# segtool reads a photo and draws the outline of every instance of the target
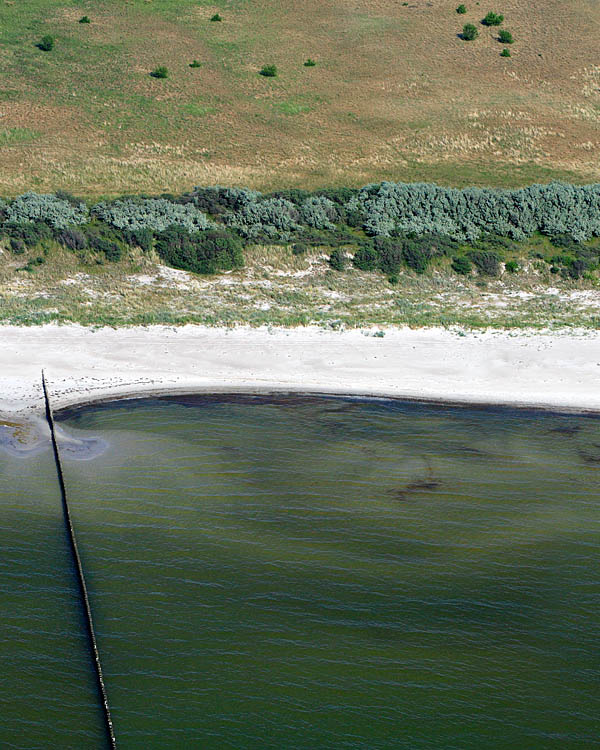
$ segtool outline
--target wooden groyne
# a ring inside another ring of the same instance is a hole
[[[49,425],[62,502],[63,512],[67,533],[75,566],[81,598],[83,604],[89,644],[94,665],[99,696],[104,716],[108,743],[112,750],[116,750],[116,739],[104,680],[93,622],[92,613],[83,569],[69,507],[61,460],[56,437],[54,419],[48,394],[46,381],[44,372],[42,370],[42,384],[45,402],[47,420]]]

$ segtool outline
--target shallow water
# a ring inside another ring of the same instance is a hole
[[[92,602],[119,747],[286,748],[589,748],[599,737],[600,547],[599,479],[600,421],[594,418],[325,398],[234,398],[225,396],[127,402],[64,412],[61,427],[109,443],[103,456],[83,462],[64,457],[67,484]],[[44,581],[55,607],[48,621],[61,623],[72,644],[67,654],[39,632],[48,630],[40,597],[28,620],[26,606],[11,632],[0,631],[2,652],[26,652],[34,669],[47,660],[73,672],[57,733],[72,720],[80,731],[98,731],[91,679],[85,681],[86,653],[78,632],[75,594],[55,487],[48,455],[29,460],[1,459],[5,477],[21,467],[20,482],[2,490],[3,579],[1,610],[4,614],[28,574],[52,569],[57,577]],[[44,673],[31,680],[11,656],[0,695],[0,746],[39,747],[15,732],[23,705],[6,698],[16,688],[36,698],[38,721],[53,721]],[[102,747],[98,732],[85,743],[65,737],[47,747]],[[37,514],[41,505],[44,518],[31,524],[21,506]]]

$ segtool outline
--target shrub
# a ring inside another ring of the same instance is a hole
[[[379,256],[379,267],[385,274],[396,273],[401,267],[404,259],[402,242],[386,237],[375,237],[374,246]]]
[[[48,240],[52,238],[52,232],[47,223],[41,221],[31,222],[7,222],[2,227],[2,232],[5,236],[20,240],[28,247],[34,247],[44,240]]]
[[[474,40],[478,37],[479,33],[476,27],[472,24],[464,24],[461,37],[465,41],[470,41]]]
[[[54,48],[55,44],[54,38],[50,35],[44,35],[38,43],[37,46],[40,50],[45,51],[50,51]]]
[[[456,8],[456,13],[459,14],[466,14],[467,10],[465,5],[463,3]]]
[[[215,13],[210,19],[211,22],[221,22],[222,20],[222,18],[219,13]]]
[[[316,66],[317,63],[311,58],[309,58],[302,64],[306,67],[312,67]]]
[[[103,253],[107,260],[111,262],[117,262],[122,258],[123,254],[122,248],[118,243],[100,236],[93,236],[90,242],[90,247],[97,251]]]
[[[12,237],[10,240],[10,247],[13,254],[18,255],[25,253],[26,247],[25,242],[21,239]]]
[[[501,25],[504,20],[504,16],[493,12],[489,12],[482,20],[482,24],[488,26],[497,26]]]
[[[505,263],[505,270],[510,273],[516,273],[519,269],[519,265],[516,261],[512,260]]]
[[[292,247],[292,251],[293,255],[297,256],[302,255],[306,253],[308,249],[307,245],[303,243],[295,243]]]
[[[96,204],[92,209],[92,213],[107,223],[122,230],[134,230],[149,229],[155,231],[162,231],[172,225],[179,225],[191,232],[203,231],[213,226],[204,213],[200,211],[192,204],[180,204],[161,198],[156,199],[129,199],[117,200],[113,202]]]
[[[211,274],[221,270],[229,270],[243,266],[242,246],[240,240],[234,236],[222,230],[215,230],[199,233],[191,233],[179,226],[171,226],[157,235],[156,244],[156,249],[159,256],[163,261],[171,266],[196,273]]]
[[[356,216],[367,234],[389,236],[393,233],[424,235],[430,233],[449,236],[458,240],[473,242],[484,232],[521,241],[537,231],[550,236],[567,233],[578,240],[600,235],[600,185],[596,184],[577,186],[556,182],[545,185],[533,185],[519,190],[497,190],[470,188],[461,190],[420,183],[411,184],[383,182],[379,184],[367,185],[349,200],[345,207],[347,214]]]
[[[124,238],[127,243],[132,246],[136,246],[142,249],[146,253],[151,251],[153,246],[154,236],[152,229],[146,227],[132,230],[125,230],[123,233]]]
[[[500,56],[507,58],[511,57],[511,51],[506,48],[504,48],[500,54]]]
[[[258,200],[262,196],[258,192],[240,188],[230,188],[217,186],[204,188],[196,187],[191,193],[184,195],[180,201],[182,203],[192,203],[201,210],[209,214],[216,215],[224,214],[228,212],[237,212],[242,210],[250,204]]]
[[[457,256],[452,259],[451,268],[458,274],[463,275],[467,275],[471,272],[472,266],[471,261],[465,256]]]
[[[88,243],[86,235],[82,231],[72,228],[65,228],[58,233],[56,237],[57,241],[69,249],[78,252],[83,250],[87,247]]]
[[[490,251],[472,250],[468,252],[467,256],[472,262],[480,273],[491,276],[495,276],[499,275],[501,258],[497,253]]]
[[[83,16],[83,17],[79,19],[79,23],[82,24],[90,24],[91,22],[90,18],[86,15]]]
[[[380,259],[379,254],[375,248],[371,246],[363,246],[357,250],[353,257],[352,262],[355,267],[361,270],[368,271],[374,271],[379,267]]]
[[[330,267],[334,270],[339,271],[343,271],[346,267],[346,257],[344,252],[338,248],[335,248],[332,252],[328,260]]]
[[[284,198],[271,198],[261,199],[257,193],[256,198],[245,203],[240,210],[225,216],[224,221],[231,227],[236,229],[247,238],[289,239],[289,234],[300,229],[300,211],[292,202]]]
[[[504,44],[513,44],[514,40],[511,32],[505,29],[499,31],[498,37],[498,41]]]
[[[392,285],[396,285],[398,284],[400,279],[398,274],[395,273],[388,276],[388,282]]]
[[[265,77],[277,77],[277,69],[275,65],[271,64],[272,65],[267,65],[263,66],[259,72],[259,74]]]
[[[194,59],[189,65],[190,68],[197,68],[201,67],[201,63],[198,60]]]
[[[154,70],[150,72],[150,76],[159,79],[166,79],[168,76],[168,70],[166,66],[159,66]]]
[[[421,242],[413,240],[405,240],[403,247],[403,258],[407,266],[409,267],[417,273],[421,274],[426,270],[430,257],[427,246]]]
[[[335,229],[335,224],[339,219],[339,212],[335,204],[327,198],[322,196],[314,196],[307,199],[301,204],[299,209],[301,222],[317,229],[326,229],[331,230]]]
[[[56,228],[63,228],[70,225],[77,225],[87,222],[89,215],[87,207],[81,202],[77,207],[68,201],[51,194],[38,194],[29,192],[15,198],[5,210],[6,217],[9,222],[24,222],[43,221]]]

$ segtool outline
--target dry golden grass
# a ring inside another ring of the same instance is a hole
[[[469,4],[466,16],[455,14],[456,0],[411,0],[407,7],[396,0],[303,0],[234,0],[208,4],[197,0],[101,0],[93,3],[67,0],[20,0],[0,7],[0,145],[0,191],[7,196],[28,189],[65,189],[90,196],[135,192],[181,191],[197,184],[236,184],[265,189],[287,186],[358,185],[382,179],[433,180],[446,184],[516,185],[556,177],[584,181],[600,179],[600,71],[597,47],[600,25],[594,0],[505,0],[493,6]],[[467,43],[457,38],[464,22],[478,22],[488,9],[503,13],[515,38],[510,59],[501,58],[496,30],[480,26],[480,39]],[[57,37],[52,53],[39,52],[33,45],[45,32]],[[276,63],[280,75],[272,80],[257,75],[263,63]],[[162,81],[149,77],[150,69],[165,64],[170,77]],[[88,26],[76,22],[85,12],[93,21]],[[216,10],[223,16],[223,23],[208,22]],[[315,68],[301,65],[308,56],[318,61]],[[202,68],[188,68],[193,58],[202,61]]]

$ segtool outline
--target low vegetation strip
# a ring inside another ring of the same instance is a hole
[[[353,265],[362,270],[379,270],[394,277],[404,265],[421,274],[436,257],[452,257],[451,269],[466,276],[475,267],[481,274],[498,275],[501,262],[506,261],[511,272],[518,271],[517,247],[536,233],[548,237],[553,253],[541,256],[555,272],[577,277],[597,271],[599,259],[595,238],[600,237],[600,184],[578,186],[562,183],[535,185],[518,190],[452,189],[424,183],[411,184],[383,182],[358,189],[335,189],[313,192],[290,190],[267,194],[240,188],[215,187],[199,188],[179,196],[131,197],[90,205],[66,193],[48,194],[27,193],[0,204],[0,232],[14,256],[33,250],[42,251],[27,263],[42,264],[49,242],[55,242],[83,256],[117,262],[133,247],[155,252],[168,265],[197,273],[210,273],[242,267],[244,244],[292,244],[299,255],[308,245],[332,249],[330,266],[339,271],[345,267],[344,253],[352,253]]]

